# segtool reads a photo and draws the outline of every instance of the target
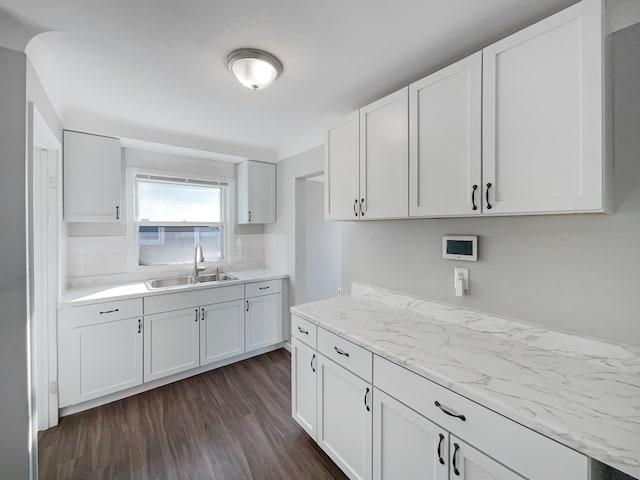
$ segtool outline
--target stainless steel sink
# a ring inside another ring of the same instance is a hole
[[[196,277],[191,275],[185,276],[179,276],[162,279],[156,279],[144,282],[150,291],[151,290],[165,289],[206,284],[216,282],[222,282],[234,280],[238,278],[225,273],[214,273],[212,274],[203,274]]]

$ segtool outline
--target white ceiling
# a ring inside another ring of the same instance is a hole
[[[575,2],[569,0],[123,0],[0,0],[0,12],[7,18],[17,18],[41,34],[33,38],[26,49],[64,125],[79,119],[98,118],[175,133],[251,146],[277,149],[279,159],[322,143],[324,128],[332,121],[412,81]],[[223,60],[232,49],[245,46],[264,49],[281,58],[285,73],[271,87],[255,93],[240,85],[227,70]]]

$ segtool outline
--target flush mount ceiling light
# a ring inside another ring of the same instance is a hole
[[[283,72],[283,67],[280,61],[276,57],[269,53],[261,50],[248,48],[242,48],[231,52],[227,57],[226,62],[229,69],[243,85],[255,91],[269,86]]]

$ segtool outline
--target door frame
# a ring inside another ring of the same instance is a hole
[[[62,144],[50,128],[33,102],[28,102],[28,159],[30,192],[29,193],[29,238],[30,308],[31,312],[30,329],[31,345],[30,362],[32,393],[33,434],[58,424],[57,363],[57,304],[59,296],[60,250],[61,245],[60,236],[62,220],[61,212]]]

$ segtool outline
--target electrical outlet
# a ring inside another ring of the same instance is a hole
[[[342,288],[338,288],[337,290],[337,294],[338,296],[342,296]]]

